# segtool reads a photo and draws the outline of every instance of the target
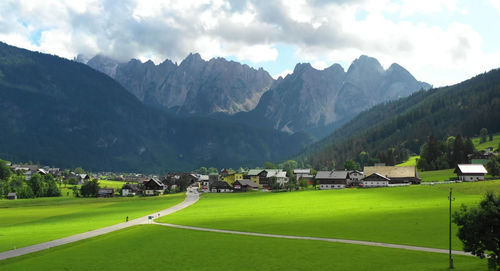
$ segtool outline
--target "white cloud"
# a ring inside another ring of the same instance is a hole
[[[491,3],[493,7],[499,10],[500,12],[500,0],[490,0]]]
[[[187,0],[183,1],[167,0],[122,0],[49,1],[7,0],[0,3],[0,40],[13,45],[71,58],[80,53],[90,56],[100,53],[122,60],[133,58],[150,59],[157,63],[166,58],[179,62],[190,52],[199,52],[204,59],[232,56],[255,64],[276,61],[279,53],[276,44],[289,44],[297,48],[296,57],[299,62],[311,62],[314,67],[321,69],[336,62],[341,63],[345,68],[362,53],[375,57],[386,67],[395,61],[405,67],[419,79],[438,85],[454,83],[478,73],[500,65],[499,51],[487,54],[483,50],[483,39],[472,26],[449,21],[446,27],[433,26],[424,22],[411,22],[406,20],[410,15],[429,14],[463,13],[468,11],[467,6],[455,0],[394,1],[390,0],[338,0],[334,1],[318,0],[271,0],[267,1],[251,0]],[[356,20],[356,13],[360,10],[366,11],[366,17]],[[36,43],[31,36],[41,30],[40,40]],[[500,9],[500,0],[490,0],[492,5]],[[282,67],[285,72],[293,67]]]

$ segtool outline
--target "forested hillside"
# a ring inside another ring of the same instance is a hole
[[[390,163],[396,163],[406,159],[408,153],[419,153],[420,148],[430,135],[440,139],[459,134],[466,137],[479,134],[480,128],[485,128],[494,133],[500,131],[500,69],[496,69],[463,82],[456,85],[424,91],[417,92],[408,97],[376,106],[369,110],[363,112],[347,124],[340,128],[324,139],[310,147],[300,155],[299,159],[317,168],[331,167],[335,165],[342,165],[345,160],[353,159],[363,164],[379,161]]]
[[[30,161],[66,168],[81,166],[90,170],[136,171],[147,172],[164,172],[168,170],[188,170],[202,166],[228,167],[253,166],[268,160],[281,159],[298,151],[310,142],[309,138],[299,134],[291,136],[274,130],[264,130],[202,118],[181,118],[173,117],[162,111],[146,106],[111,78],[83,64],[53,56],[29,51],[0,43],[0,158],[12,161]]]

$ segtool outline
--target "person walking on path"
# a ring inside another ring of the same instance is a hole
[[[126,220],[127,223],[129,219],[129,218],[127,215]]]

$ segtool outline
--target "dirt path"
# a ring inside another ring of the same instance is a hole
[[[185,208],[195,203],[199,200],[199,195],[195,190],[186,192],[186,197],[183,202],[169,208],[153,214],[145,216],[132,220],[118,224],[71,236],[47,242],[25,247],[0,253],[0,260],[11,258],[43,250],[62,245],[97,236],[137,225],[150,223],[148,216],[156,218],[170,214]]]
[[[353,244],[362,245],[381,247],[420,251],[438,253],[448,254],[450,250],[433,248],[423,247],[404,245],[385,243],[364,241],[343,239],[327,238],[316,237],[298,236],[282,235],[274,234],[258,233],[237,231],[206,228],[187,226],[178,225],[165,223],[158,223],[154,222],[154,224],[175,228],[186,229],[200,231],[221,233],[243,235],[252,236],[267,237],[288,239],[307,240],[330,242]],[[471,254],[466,252],[452,250],[452,254],[456,255],[475,256]]]

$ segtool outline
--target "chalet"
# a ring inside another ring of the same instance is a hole
[[[457,175],[459,180],[462,181],[470,182],[475,181],[484,180],[484,177],[487,172],[486,168],[481,164],[459,164],[455,170],[455,172]]]
[[[347,171],[318,171],[315,177],[319,185],[320,190],[321,189],[336,189],[345,188],[347,184],[347,180],[349,179],[349,172]]]
[[[227,182],[227,183],[231,185],[238,180],[243,180],[243,175],[244,174],[235,172],[231,172],[227,174],[221,179],[223,180]],[[223,176],[222,174],[218,176],[220,177]]]
[[[309,169],[294,169],[293,172],[295,176],[297,181],[303,180],[307,180],[309,184],[312,184],[312,181],[314,177],[311,173],[311,170]]]
[[[361,182],[361,181],[363,178],[364,177],[363,172],[356,170],[351,170],[353,171],[349,171],[349,177],[348,182],[347,182],[349,186],[357,186],[362,183]]]
[[[16,200],[17,198],[17,193],[15,192],[10,192],[9,194],[8,192],[7,199],[12,200]]]
[[[162,179],[162,183],[164,184],[166,189],[173,190],[178,189],[183,190],[197,182],[198,182],[199,178],[198,174],[191,173],[187,172],[181,172],[179,173],[169,173]]]
[[[237,192],[245,192],[249,190],[258,190],[259,186],[255,183],[248,179],[244,179],[242,180],[238,180],[234,182],[233,187],[234,191]]]
[[[223,181],[215,181],[217,182],[213,182],[210,186],[210,191],[214,193],[221,193],[228,192],[232,192],[231,187],[227,182]]]
[[[368,176],[367,176],[361,180],[360,186],[363,187],[385,187],[389,186],[390,179],[378,173],[374,173]]]
[[[260,176],[264,174],[261,173],[265,170],[261,169],[252,169],[248,171],[246,175],[242,176],[245,178],[243,179],[249,179],[253,182],[259,184],[260,180]]]
[[[388,184],[420,184],[421,180],[419,177],[415,166],[365,166],[364,169],[364,176],[369,176],[373,174],[373,173],[377,173],[390,179]]]
[[[140,193],[141,191],[138,184],[124,184],[122,188],[122,196],[134,196]]]
[[[263,187],[267,189],[271,188],[270,187],[270,179],[274,177],[276,178],[277,183],[279,183],[281,187],[282,186],[286,183],[288,183],[288,177],[286,176],[286,172],[285,172],[280,169],[266,169],[261,171],[258,175],[259,176],[259,180],[258,184]]]
[[[100,197],[113,197],[114,195],[114,189],[112,188],[100,188],[98,191],[98,192],[97,196]]]
[[[150,196],[155,195],[160,195],[164,193],[165,187],[165,186],[158,178],[154,177],[152,178],[151,178],[147,181],[143,183],[144,189],[143,191],[144,195]]]

